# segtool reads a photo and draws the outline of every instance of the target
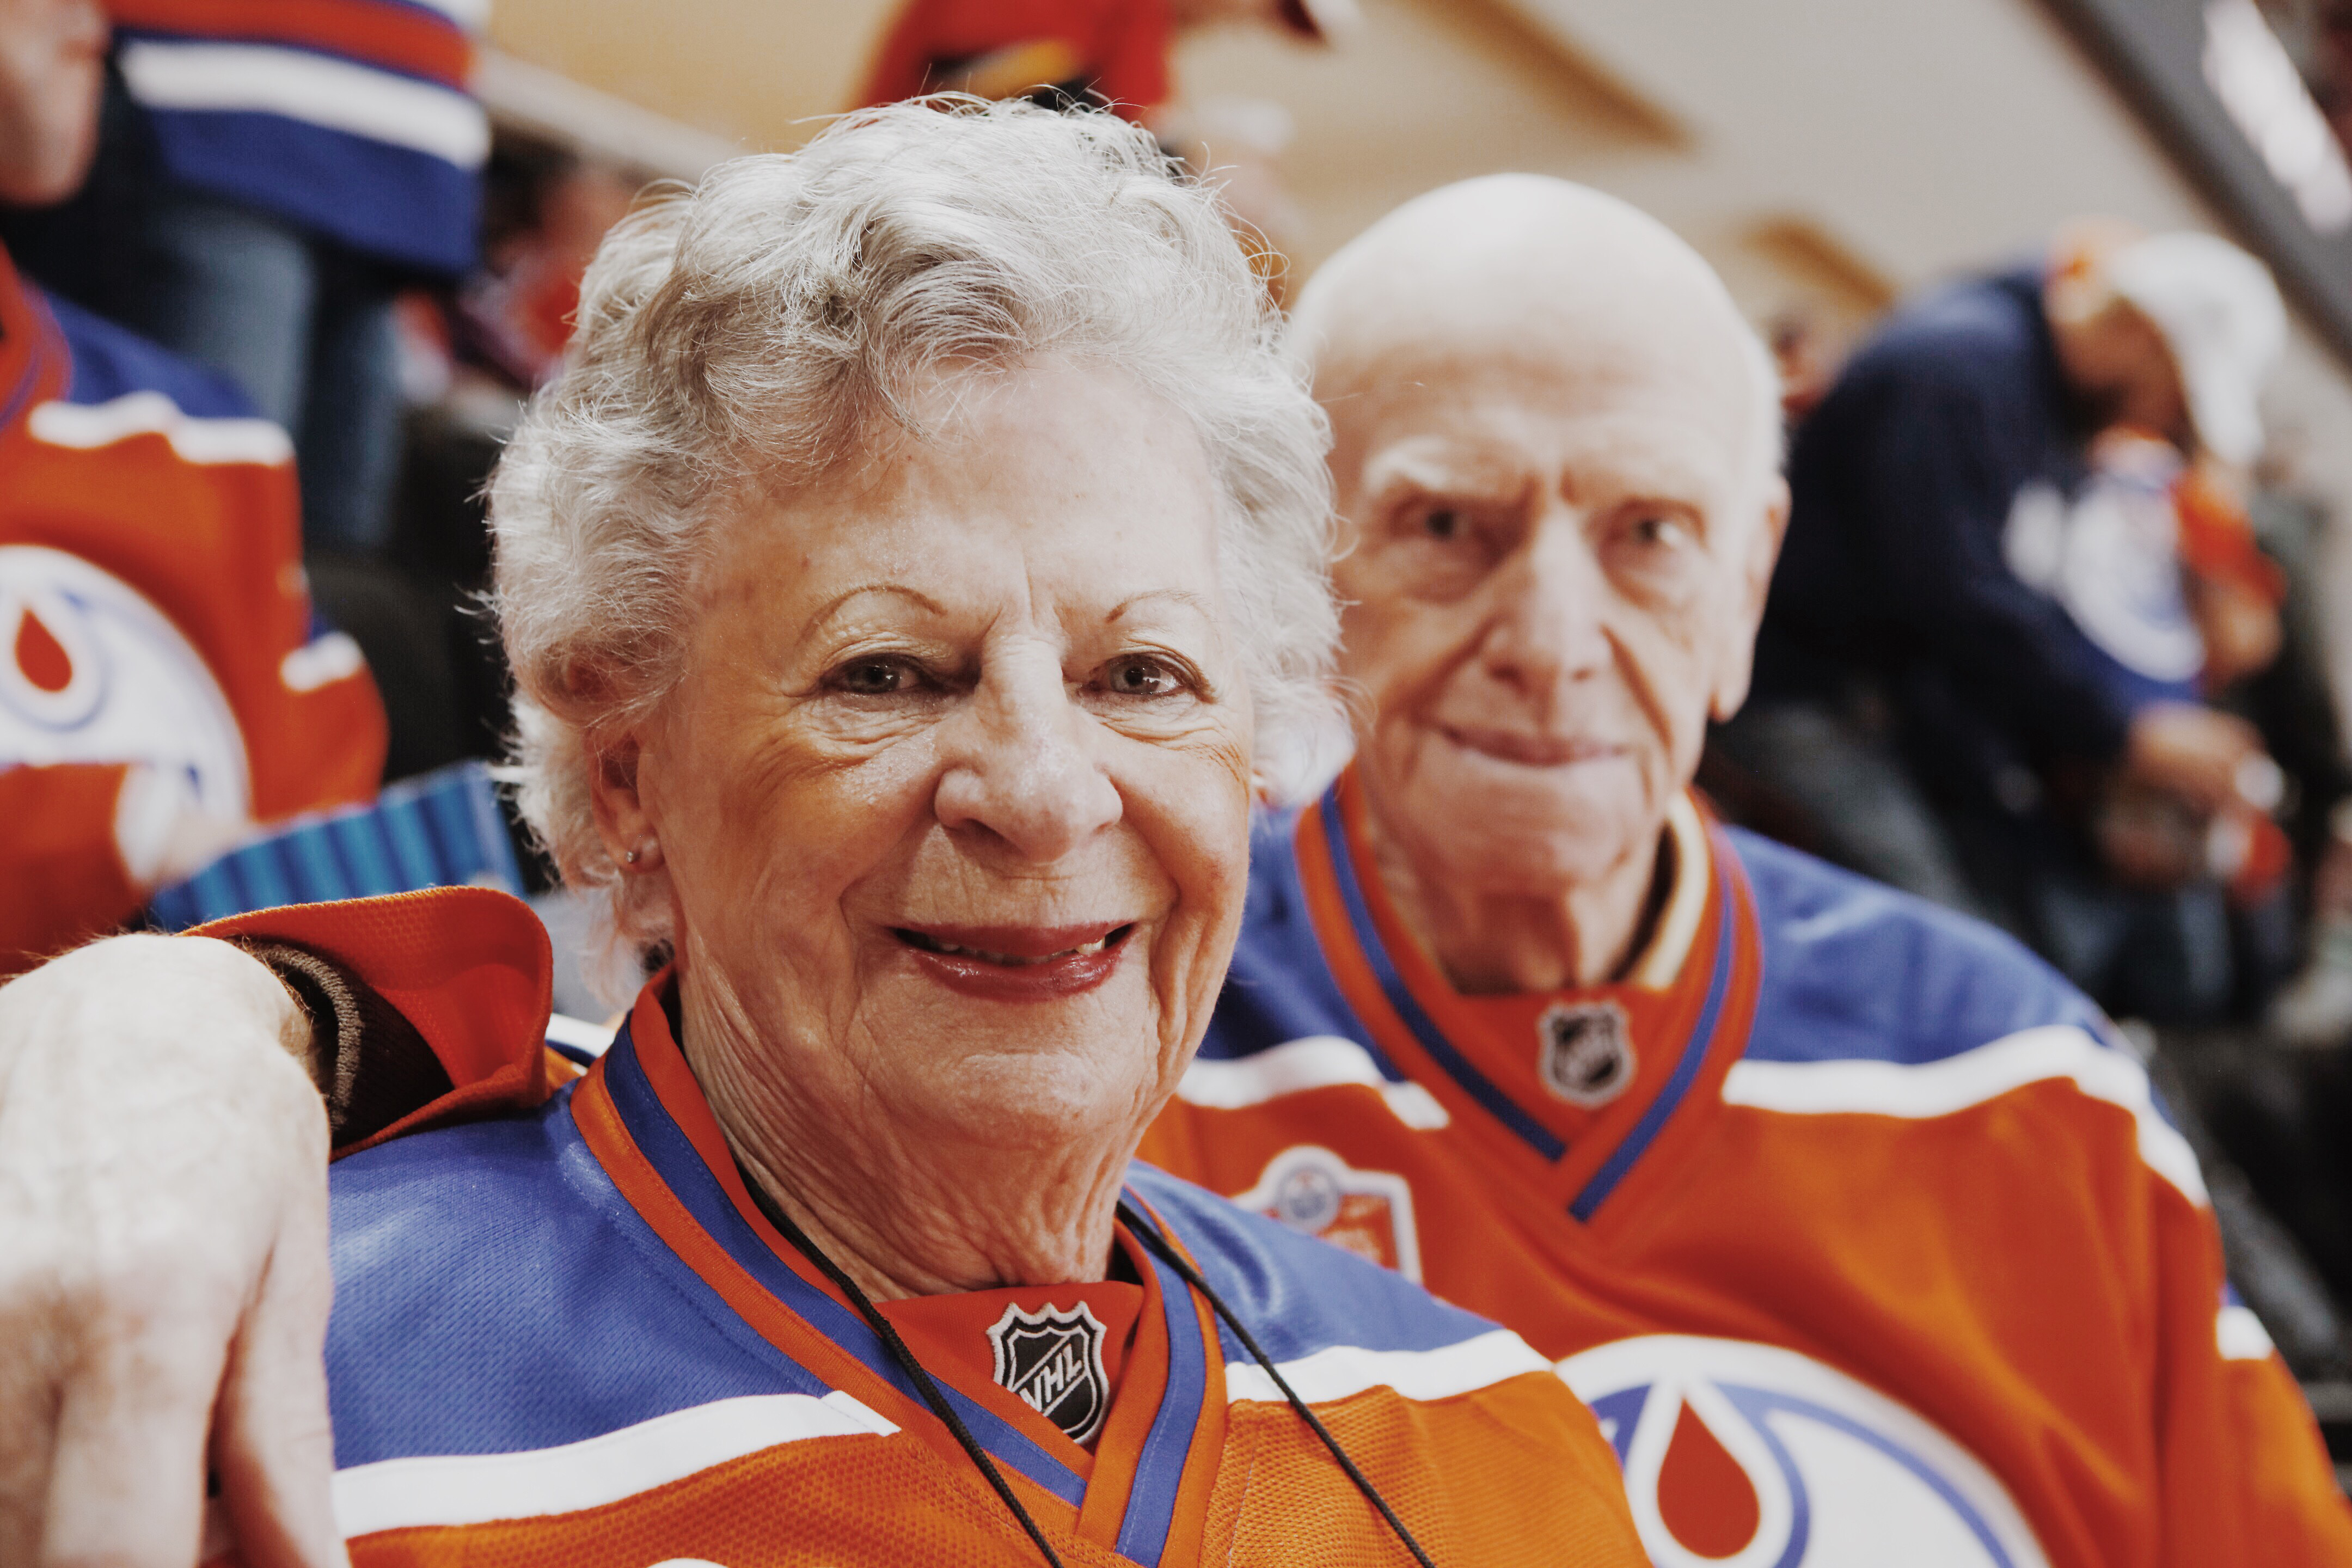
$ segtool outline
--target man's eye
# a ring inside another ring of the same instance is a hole
[[[1460,513],[1453,508],[1435,508],[1425,513],[1424,528],[1431,536],[1442,540],[1454,539],[1460,531]]]
[[[1105,668],[1105,684],[1113,693],[1124,696],[1153,697],[1171,694],[1181,689],[1183,682],[1175,671],[1158,659],[1138,656],[1115,659]]]
[[[902,661],[892,659],[864,659],[845,666],[835,673],[833,682],[837,689],[855,695],[890,695],[905,689],[912,683],[911,672]]]
[[[1644,544],[1676,547],[1687,542],[1690,536],[1689,529],[1679,520],[1665,515],[1651,514],[1637,518],[1633,530],[1635,538]]]

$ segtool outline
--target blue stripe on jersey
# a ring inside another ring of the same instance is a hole
[[[829,1386],[761,1338],[654,1234],[590,1154],[572,1116],[568,1090],[535,1113],[407,1137],[339,1162],[331,1172],[331,1251],[337,1286],[325,1352],[338,1468],[403,1457],[515,1452],[573,1443],[686,1408],[741,1395],[795,1392],[821,1397]]]
[[[1249,884],[1243,940],[1237,947],[1199,1056],[1210,1059],[1232,1059],[1308,1036],[1335,1035],[1352,1040],[1365,1050],[1386,1079],[1403,1083],[1407,1077],[1391,1062],[1348,1004],[1329,966],[1306,903],[1298,866],[1296,813],[1255,813],[1253,817]]]
[[[143,390],[163,393],[184,414],[196,418],[255,417],[254,405],[232,381],[62,299],[44,293],[38,297],[56,321],[71,367],[64,400],[78,405],[97,405]]]
[[[1130,1167],[1129,1184],[1184,1245],[1206,1280],[1276,1360],[1286,1363],[1338,1345],[1378,1351],[1441,1349],[1491,1331],[1495,1324],[1431,1296],[1402,1275],[1265,1216],[1251,1213],[1194,1184],[1139,1163]],[[1254,1364],[1247,1352],[1221,1326],[1223,1353],[1227,1364]]]
[[[1463,1056],[1421,1007],[1387,955],[1356,877],[1343,827],[1336,784],[1321,802],[1321,818],[1331,864],[1356,938],[1392,1009],[1435,1063],[1494,1117],[1547,1160],[1556,1161],[1566,1151],[1564,1142],[1522,1109]]]
[[[1989,925],[1880,885],[1746,831],[1731,828],[1727,834],[1749,879],[1761,944],[1759,992],[1745,1057],[1752,1060],[1789,1062],[1870,1059],[1913,1065],[1940,1060],[2032,1026],[2071,1024],[2111,1042],[2112,1031],[2096,1006],[2021,944]],[[1858,986],[1855,975],[1870,975],[1873,984]]]
[[[1570,1205],[1570,1213],[1580,1221],[1587,1221],[1636,1163],[1683,1101],[1709,1054],[1734,967],[1737,902],[1727,887],[1719,891],[1718,939],[1708,989],[1700,1013],[1670,1079],[1634,1126]]]
[[[1149,1256],[1160,1293],[1170,1351],[1168,1386],[1139,1456],[1115,1549],[1122,1555],[1150,1568],[1160,1562],[1172,1521],[1175,1504],[1206,1392],[1206,1352],[1190,1287],[1160,1258]]]
[[[257,206],[379,259],[449,277],[464,273],[475,261],[481,174],[426,153],[265,111],[147,109],[163,160],[173,176],[192,186]]]
[[[774,1254],[743,1217],[690,1141],[662,1104],[638,1062],[625,1023],[604,1058],[605,1087],[630,1135],[667,1185],[703,1229],[761,1285],[822,1334],[919,1405],[923,1397],[859,1315],[812,1284]],[[941,1381],[939,1388],[978,1441],[999,1460],[1076,1508],[1084,1500],[1085,1479],[997,1415]]]

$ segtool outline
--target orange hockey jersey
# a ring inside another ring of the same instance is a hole
[[[911,1563],[1038,1564],[1043,1556],[846,1299],[761,1215],[675,1041],[661,976],[594,1069],[530,1112],[404,1136],[340,1161],[331,1182],[336,1298],[327,1352],[336,1444],[335,1510],[359,1568],[488,1562],[624,1568],[663,1563],[891,1568]],[[883,1308],[1066,1564],[1364,1565],[1408,1562],[1397,1539],[1194,1289],[1123,1222],[1110,1280],[890,1302]],[[1139,1164],[1127,1197],[1184,1251],[1441,1565],[1638,1567],[1643,1559],[1608,1447],[1589,1414],[1524,1342],[1386,1272]],[[297,940],[351,962],[411,1017],[457,1080],[506,1084],[510,1105],[544,1096],[545,943],[522,905],[474,889],[253,914],[209,930]],[[537,941],[537,975],[516,962]]]
[[[1549,995],[1459,996],[1401,926],[1370,868],[1355,786],[1346,777],[1317,805],[1261,830],[1245,931],[1204,1051],[1147,1140],[1143,1157],[1384,1263],[1522,1333],[1593,1407],[1618,1452],[1644,1542],[1661,1568],[1851,1568],[1899,1562],[1989,1568],[2262,1568],[2352,1563],[2352,1522],[2303,1400],[2252,1314],[2231,1298],[2197,1161],[2095,1008],[2005,937],[1754,837],[1710,826],[1688,799],[1672,816],[1673,886],[1648,945],[1623,983]]]
[[[313,623],[300,569],[299,507],[289,439],[214,377],[21,282],[0,253],[0,977],[133,915],[146,898],[183,812],[257,824],[372,795],[386,746],[383,713],[355,643]]]

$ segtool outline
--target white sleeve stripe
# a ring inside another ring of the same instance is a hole
[[[1386,1386],[1406,1399],[1427,1401],[1447,1398],[1484,1388],[1528,1372],[1549,1372],[1552,1365],[1513,1332],[1498,1329],[1454,1345],[1432,1351],[1376,1351],[1337,1345],[1297,1360],[1276,1363],[1280,1373],[1302,1399],[1313,1405],[1342,1399],[1375,1387]],[[1257,1364],[1228,1361],[1225,1370],[1228,1403],[1283,1401],[1272,1379]]]
[[[898,1428],[844,1392],[816,1397],[800,1394],[737,1397],[682,1410],[578,1442],[550,1448],[498,1454],[402,1458],[341,1469],[333,1479],[333,1503],[338,1529],[345,1540],[398,1528],[464,1525],[572,1512],[610,1503],[772,1447],[814,1437],[888,1435]]]
[[[268,112],[432,156],[464,169],[477,168],[488,158],[489,134],[486,113],[472,98],[444,87],[298,48],[253,44],[160,42],[142,38],[127,42],[118,57],[131,97],[151,109]]]
[[[280,662],[280,680],[290,691],[308,692],[354,675],[365,668],[364,655],[358,644],[344,632],[331,631],[289,651]]]
[[[2124,1053],[2101,1044],[2076,1026],[2045,1026],[2019,1032],[1949,1058],[1916,1066],[1873,1060],[1801,1062],[1739,1061],[1727,1073],[1721,1095],[1727,1103],[1791,1114],[1860,1113],[1920,1119],[1950,1115],[2033,1082],[2064,1079],[2087,1097],[2117,1106],[2134,1116],[2139,1154],[2148,1166],[2200,1205],[2209,1201],[2196,1157],[2185,1139],[2157,1110],[2145,1068]]]
[[[152,390],[131,393],[96,405],[51,401],[38,405],[29,413],[29,434],[46,444],[77,449],[95,449],[142,435],[162,434],[183,461],[199,465],[246,464],[281,465],[291,461],[294,447],[285,430],[271,421],[257,417],[202,418],[187,416],[164,394]]]
[[[2251,1309],[2240,1304],[2225,1304],[2219,1310],[2216,1321],[2216,1338],[2219,1353],[2225,1360],[2257,1361],[2269,1359],[2273,1351],[2273,1342],[2258,1317]]]
[[[1358,1042],[1336,1035],[1300,1037],[1236,1059],[1195,1059],[1179,1083],[1178,1099],[1212,1110],[1240,1110],[1283,1096],[1319,1088],[1351,1085],[1379,1089],[1392,1113],[1408,1126],[1425,1130],[1444,1127],[1451,1119],[1443,1105],[1420,1084],[1386,1079],[1368,1051]]]

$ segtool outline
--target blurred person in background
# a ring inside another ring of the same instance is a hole
[[[305,537],[311,549],[364,557],[383,546],[399,460],[402,411],[394,321],[394,298],[412,280],[457,279],[473,262],[480,168],[488,150],[488,121],[467,89],[479,5],[347,5],[330,0],[278,0],[265,7],[225,7],[202,0],[121,0],[108,6],[114,32],[98,167],[79,199],[5,231],[21,265],[54,290],[229,376],[267,416],[292,432],[300,463]]]
[[[1782,518],[1770,362],[1704,261],[1654,221],[1607,197],[1555,181],[1503,175],[1411,202],[1339,253],[1307,289],[1293,329],[1333,424],[1345,674],[1358,692],[1355,763],[1318,805],[1257,824],[1241,941],[1200,1056],[1143,1142],[1144,1157],[1497,1318],[1534,1344],[1602,1417],[1654,1561],[1920,1561],[2118,1568],[2340,1563],[2352,1559],[2352,1525],[2309,1416],[2253,1316],[2230,1298],[2197,1163],[2094,1007],[2002,935],[1713,822],[1688,786],[1706,719],[1738,708]],[[249,1199],[221,1172],[186,1224],[201,1256],[183,1263],[207,1297],[247,1289],[228,1237],[268,1231],[282,1181]],[[412,952],[402,984],[460,992],[475,955]],[[18,1179],[77,1184],[102,1209],[123,1175],[22,1169]],[[190,1151],[204,1130],[146,1111],[144,1146]],[[257,1094],[242,1146],[289,1149]],[[439,1056],[458,1094],[492,1089],[478,1062]],[[399,1039],[363,1030],[361,1060],[399,1061]],[[110,1039],[125,1073],[152,1066],[152,1048]],[[236,1072],[173,1052],[223,1090]]]
[[[270,820],[372,796],[384,759],[384,719],[357,647],[312,616],[300,568],[299,496],[289,439],[222,379],[25,282],[0,251],[0,975],[132,917],[157,885],[183,878]],[[0,0],[0,203],[33,206],[67,199],[82,179],[94,145],[106,41],[106,19],[89,0]]]
[[[2275,647],[2271,606],[2229,573],[2183,574],[2176,481],[2198,478],[2182,494],[2224,493],[2261,447],[2257,392],[2284,343],[2284,310],[2263,266],[2221,239],[2092,222],[2064,236],[2049,263],[1951,288],[1899,310],[1849,362],[1794,440],[1791,524],[1758,644],[1755,700],[1719,736],[1728,756],[1805,811],[1829,857],[1901,888],[2004,923],[2112,1008],[2168,1023],[2216,1018],[2236,999],[2226,880],[2247,889],[2276,880],[2264,815],[2279,803],[2280,777],[2252,726],[2204,702],[2210,675],[2232,676]]]
[[[1283,256],[1297,232],[1299,216],[1280,174],[1279,158],[1290,137],[1289,118],[1279,104],[1254,100],[1181,100],[1172,77],[1171,54],[1182,35],[1223,26],[1257,26],[1316,44],[1344,45],[1363,25],[1354,0],[908,0],[880,46],[861,95],[865,103],[883,103],[934,92],[963,92],[988,99],[1028,98],[1050,105],[1097,103],[1149,127],[1171,156],[1218,184],[1229,216],[1278,305],[1286,301],[1289,282]]]
[[[1030,97],[1050,105],[1097,102],[1158,130],[1157,117],[1174,97],[1170,56],[1179,36],[1187,31],[1235,24],[1270,26],[1318,43],[1349,34],[1359,23],[1353,0],[908,0],[884,37],[861,95],[866,104],[887,103],[934,92],[964,92],[988,99]]]

